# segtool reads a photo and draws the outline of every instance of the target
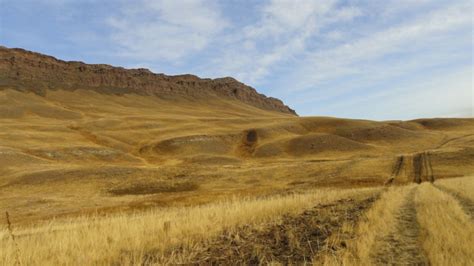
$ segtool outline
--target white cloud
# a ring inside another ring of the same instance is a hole
[[[169,61],[178,60],[186,56],[203,49],[226,27],[228,23],[221,13],[215,1],[197,0],[185,0],[181,1],[165,0],[142,0],[137,3],[124,4],[119,15],[110,16],[107,20],[107,24],[114,29],[111,37],[120,48],[120,55],[143,60],[164,60]]]
[[[241,32],[234,33],[227,41],[228,48],[217,58],[213,60],[207,71],[211,76],[232,75],[245,82],[252,84],[257,84],[272,73],[273,68],[278,65],[294,59],[308,49],[307,44],[321,29],[329,24],[349,21],[362,14],[359,8],[352,7],[336,8],[337,0],[311,0],[303,1],[273,0],[266,3],[260,10],[260,19],[254,23],[243,28]]]
[[[408,88],[414,88],[425,80],[441,79],[453,70],[472,65],[472,0],[441,1],[437,0],[295,0],[233,1],[207,0],[121,0],[117,1],[69,0],[26,0],[20,1],[4,0],[7,44],[45,51],[68,58],[68,53],[80,60],[80,54],[98,55],[97,60],[111,64],[129,66],[147,66],[158,72],[175,73],[194,73],[205,77],[233,76],[256,87],[264,93],[279,97],[303,113],[304,107],[316,114],[328,110],[338,102],[348,104],[352,101],[359,103],[366,98],[381,106],[379,95],[391,92],[398,85]],[[454,97],[443,97],[450,102],[437,101],[444,114],[463,114],[463,110],[455,110],[453,102],[461,100]],[[473,84],[463,77],[464,83],[455,83],[455,78],[445,78],[459,89]],[[23,16],[41,22],[37,26],[18,22]],[[418,89],[429,93],[429,87],[433,85],[433,91],[440,91],[434,83]],[[471,86],[471,96],[455,91],[474,102]]]
[[[299,81],[288,92],[302,91],[317,87],[322,83],[345,76],[358,74],[373,75],[371,66],[377,65],[378,60],[382,60],[385,56],[398,53],[409,53],[417,50],[417,55],[423,55],[423,50],[430,47],[441,38],[444,41],[451,42],[453,37],[442,35],[463,26],[467,26],[471,25],[471,16],[470,12],[466,12],[466,5],[452,5],[452,6],[434,11],[418,18],[412,21],[383,30],[358,39],[347,41],[333,48],[308,52],[305,59],[295,71],[296,74],[291,79]],[[385,68],[389,68],[392,66],[385,63]],[[366,66],[371,71],[365,71]],[[440,57],[436,53],[434,57]],[[383,68],[378,70],[383,72]],[[331,93],[325,95],[329,97]],[[418,62],[424,64],[427,62]]]
[[[261,11],[261,20],[255,24],[245,28],[244,33],[245,38],[260,39],[271,37],[276,37],[294,32],[299,32],[314,23],[315,17],[326,13],[331,9],[335,2],[334,0],[324,1],[309,1],[272,0],[263,7]]]

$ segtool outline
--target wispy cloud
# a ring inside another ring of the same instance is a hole
[[[255,87],[263,93],[281,98],[302,114],[381,118],[398,116],[404,118],[450,114],[465,115],[473,106],[472,88],[472,0],[439,1],[435,0],[275,0],[253,1],[182,0],[92,1],[3,0],[0,15],[4,24],[1,37],[7,45],[35,49],[68,59],[107,63],[131,67],[146,66],[157,72],[174,73],[192,73],[207,77],[232,76]],[[424,97],[435,103],[435,107],[406,99]]]
[[[449,31],[458,29],[461,25],[469,27],[471,22],[471,14],[465,11],[468,6],[464,5],[456,5],[439,10],[436,10],[411,21],[385,29],[357,39],[350,39],[333,48],[308,52],[302,65],[298,70],[298,74],[299,78],[294,79],[301,81],[294,86],[294,90],[304,90],[308,88],[315,87],[320,83],[343,76],[363,73],[373,75],[373,72],[365,71],[363,67],[368,67],[376,61],[393,54],[411,54],[407,59],[409,62],[410,57],[424,54],[422,50],[433,46],[442,37],[443,41],[450,40]],[[420,53],[412,54],[418,50]],[[391,68],[391,64],[385,67]]]
[[[135,2],[122,4],[119,14],[113,15],[105,20],[112,29],[111,37],[118,46],[118,55],[145,60],[164,60],[168,61],[177,60],[203,49],[225,28],[228,23],[221,13],[215,1],[197,0],[186,0],[182,1],[164,0],[155,1],[149,0],[142,0]]]
[[[352,6],[336,8],[337,1],[333,0],[296,1],[282,0],[272,0],[261,7],[258,19],[252,24],[244,27],[240,30],[232,33],[233,37],[225,39],[225,51],[213,60],[211,64],[205,67],[204,71],[214,76],[219,75],[233,75],[246,82],[253,84],[258,84],[272,73],[272,70],[289,61],[294,60],[308,49],[308,45],[312,38],[318,34],[319,30],[330,24],[345,21],[349,21],[362,14],[360,9]]]
[[[447,3],[443,6],[437,6],[429,10],[418,11],[415,16],[402,19],[389,25],[359,32],[347,31],[338,32],[338,35],[348,37],[325,49],[307,50],[304,57],[295,65],[284,80],[278,81],[277,93],[294,105],[301,106],[302,114],[314,114],[330,112],[334,115],[347,114],[347,110],[354,110],[346,105],[340,109],[333,109],[337,102],[354,101],[358,98],[368,98],[381,92],[400,89],[392,85],[406,83],[406,87],[415,88],[417,83],[422,83],[435,78],[439,80],[451,75],[460,67],[472,71],[472,55],[469,51],[472,45],[470,33],[472,29],[471,6],[468,1],[459,1],[455,3]],[[472,82],[457,83],[456,92],[464,91],[463,96],[472,90]],[[393,97],[402,99],[408,95],[399,93],[386,98],[380,97],[373,101],[385,103],[394,101]],[[472,101],[457,102],[457,107],[468,111],[472,106]],[[444,95],[446,99],[454,99],[447,94],[454,92],[446,87],[445,91],[439,91],[439,95]],[[454,108],[454,105],[449,105],[450,101],[439,103],[441,106]],[[421,111],[412,109],[412,117],[421,115]],[[366,117],[382,116],[378,113],[367,113]],[[355,109],[368,111],[362,103]],[[381,112],[388,117],[388,109]],[[462,77],[463,81],[472,80],[467,77]],[[463,71],[462,75],[468,75],[469,71]],[[428,93],[426,86],[422,92]],[[409,108],[403,108],[409,114]],[[440,80],[440,84],[448,85]],[[437,85],[432,89],[441,88]]]

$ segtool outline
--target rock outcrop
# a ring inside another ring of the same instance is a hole
[[[22,91],[30,91],[40,95],[45,95],[48,90],[65,90],[90,89],[101,93],[118,94],[136,93],[142,95],[154,95],[162,97],[173,96],[200,98],[215,96],[238,100],[250,105],[263,109],[296,115],[295,111],[285,105],[280,100],[260,94],[253,88],[229,77],[214,79],[202,79],[193,75],[184,75],[170,76],[163,74],[156,74],[147,69],[128,69],[101,64],[89,64],[73,61],[66,62],[50,56],[15,48],[11,49],[0,46],[0,89],[10,88]]]

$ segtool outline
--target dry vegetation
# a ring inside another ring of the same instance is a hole
[[[232,231],[242,225],[253,226],[277,222],[283,214],[290,215],[295,214],[319,204],[326,204],[343,198],[356,197],[376,193],[377,189],[341,190],[328,190],[311,191],[303,194],[294,194],[283,196],[277,196],[260,199],[238,199],[197,207],[157,210],[143,213],[116,215],[104,217],[84,217],[70,220],[52,221],[45,225],[29,228],[15,229],[16,241],[20,251],[20,260],[25,265],[67,265],[72,263],[80,265],[121,263],[122,264],[138,264],[151,257],[160,262],[176,263],[186,261],[199,247],[200,243],[216,236],[224,230]],[[6,228],[0,232],[0,256],[2,265],[11,265],[16,263],[17,250]]]
[[[130,94],[120,96],[85,90],[67,91],[60,90],[50,91],[44,96],[7,89],[0,91],[1,112],[0,118],[0,208],[11,211],[13,222],[24,224],[66,215],[79,215],[92,212],[132,211],[138,209],[205,204],[233,196],[266,195],[309,188],[334,187],[364,187],[384,184],[392,173],[393,184],[411,183],[414,177],[425,182],[434,173],[436,179],[467,175],[474,173],[474,149],[473,144],[474,119],[446,119],[380,122],[319,117],[298,117],[263,110],[232,100],[216,98],[207,101],[190,99],[185,97],[163,98]],[[425,171],[425,165],[430,165],[430,171]]]
[[[425,183],[419,185],[413,185],[389,188],[367,213],[366,219],[357,226],[357,237],[351,242],[342,259],[338,260],[334,264],[359,265],[399,264],[406,265],[470,265],[474,262],[473,243],[474,224],[467,211],[461,207],[463,203],[451,195],[436,188],[433,184]],[[455,178],[439,182],[457,191],[462,191],[464,187],[472,185],[473,177]]]
[[[0,232],[0,256],[2,265],[12,265],[19,262],[24,265],[78,265],[93,264],[108,265],[118,263],[125,265],[194,263],[207,264],[264,263],[302,264],[312,262],[316,265],[365,265],[394,264],[471,265],[474,261],[473,252],[474,226],[473,221],[454,197],[429,183],[383,188],[314,190],[303,193],[257,198],[240,198],[199,206],[162,209],[131,214],[95,215],[52,221],[40,225],[16,228],[11,232],[5,226]],[[447,186],[457,189],[472,182],[472,176],[442,181]],[[11,233],[16,237],[14,242]]]
[[[415,199],[418,221],[422,230],[421,235],[422,245],[428,259],[432,265],[472,265],[474,262],[474,224],[467,214],[461,207],[459,202],[449,195],[428,184],[423,184],[419,189]],[[468,182],[472,182],[471,178]],[[461,185],[464,183],[457,183]]]
[[[400,263],[401,264],[408,264],[410,261],[401,261],[402,258],[393,253],[391,249],[396,245],[404,244],[393,238],[402,237],[398,233],[398,227],[400,222],[398,218],[400,211],[406,203],[407,198],[410,192],[414,189],[414,185],[408,185],[410,186],[390,187],[381,197],[367,213],[364,220],[359,224],[356,230],[359,237],[354,239],[346,253],[341,258],[341,262],[344,261],[348,264],[357,264],[366,265],[375,264],[375,262],[390,264]]]
[[[445,180],[440,180],[436,182],[437,187],[448,190],[451,193],[457,194],[461,197],[466,198],[473,202],[474,202],[474,179],[449,179]]]
[[[108,66],[60,62],[53,58],[17,50],[14,54],[4,53],[0,63],[0,210],[10,212],[9,222],[0,223],[0,265],[79,265],[191,263],[210,264],[255,264],[259,263],[348,265],[395,264],[472,265],[472,223],[474,215],[474,172],[474,119],[421,119],[409,121],[375,121],[318,117],[296,117],[278,100],[266,98],[233,79],[204,80],[188,75],[169,77],[138,70],[115,69]]]
[[[7,228],[2,229],[0,244],[1,263],[27,265],[198,263],[280,263],[351,264],[470,263],[473,258],[466,254],[470,243],[455,245],[447,240],[448,250],[442,248],[443,238],[461,234],[459,228],[472,228],[472,178],[452,178],[474,173],[473,119],[399,121],[379,122],[330,118],[299,118],[261,110],[233,101],[216,99],[209,103],[182,99],[166,100],[135,95],[115,96],[86,91],[52,91],[43,97],[6,90],[0,92],[0,100],[9,111],[0,115],[0,209],[10,211],[16,245]],[[437,221],[429,220],[430,213],[440,212],[449,207],[449,217],[436,214]],[[423,182],[435,179],[434,185],[412,185],[413,181]],[[448,231],[439,230],[440,224],[453,224]],[[432,190],[434,197],[428,200],[426,193]],[[384,183],[392,186],[380,189]]]

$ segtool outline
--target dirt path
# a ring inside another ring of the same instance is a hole
[[[429,152],[425,152],[424,155],[424,160],[425,172],[428,179],[432,184],[435,180],[433,172],[433,169],[431,161],[431,155]]]
[[[435,184],[434,187],[435,187],[441,191],[446,193],[450,195],[456,199],[458,201],[465,213],[469,215],[472,220],[474,220],[474,202],[470,199],[465,197],[459,193],[454,190],[438,185]]]
[[[435,178],[434,177],[431,159],[429,152],[424,152],[416,154],[413,157],[413,172],[414,174],[413,181],[419,184],[424,181],[427,181],[434,182]]]
[[[403,165],[404,161],[404,156],[402,155],[398,157],[397,156],[396,162],[392,170],[392,177],[397,177],[399,175]]]
[[[391,185],[395,179],[396,178],[400,175],[402,169],[404,164],[405,158],[403,155],[401,155],[397,157],[395,162],[392,168],[392,172],[391,175],[387,181],[385,181],[384,185]]]
[[[381,243],[376,251],[374,251],[373,257],[376,265],[382,265],[395,263],[401,265],[429,265],[428,261],[425,255],[420,242],[420,227],[417,221],[417,214],[414,202],[414,198],[417,188],[413,188],[404,200],[405,202],[397,215],[398,224],[395,232],[392,233],[382,239]]]
[[[414,182],[419,184],[422,182],[428,181],[433,183],[435,180],[431,159],[431,154],[428,152],[420,152],[408,157],[401,155],[397,157],[392,167],[392,171],[390,176],[384,185],[388,185],[392,184],[395,179],[399,178],[403,178],[402,170],[405,169],[405,175]],[[412,161],[410,165],[410,157]]]
[[[231,232],[225,232],[219,237],[213,240],[195,254],[190,263],[207,265],[246,264],[256,264],[274,262],[285,264],[300,264],[309,263],[319,253],[330,247],[326,240],[334,233],[339,231],[343,224],[348,221],[357,222],[363,212],[371,206],[378,196],[367,196],[361,199],[348,199],[340,200],[330,204],[319,205],[296,216],[284,216],[279,223],[261,227],[262,228],[243,227]]]

